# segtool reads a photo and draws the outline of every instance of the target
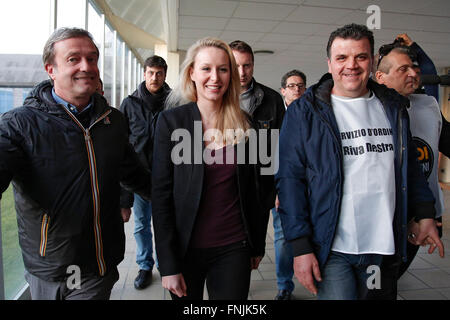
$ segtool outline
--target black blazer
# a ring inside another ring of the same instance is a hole
[[[177,274],[181,272],[181,262],[186,255],[199,206],[202,192],[204,173],[204,166],[203,159],[194,159],[194,149],[201,150],[201,155],[203,155],[204,146],[200,112],[196,103],[191,103],[164,111],[160,114],[156,127],[153,155],[152,178],[152,213],[154,225],[156,249],[161,276]],[[257,183],[258,165],[248,164],[248,141],[246,147],[246,164],[238,164],[237,170],[240,204],[244,226],[252,252],[252,256],[263,256],[265,249],[265,240],[269,215],[269,211],[262,210],[257,191]],[[172,150],[174,154],[184,156],[188,163],[174,163],[171,158]],[[181,133],[182,138],[176,141],[170,139],[175,129],[184,129]],[[189,152],[180,152],[180,146],[185,143]],[[197,130],[194,130],[195,121],[196,121]]]

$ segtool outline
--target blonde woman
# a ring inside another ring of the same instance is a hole
[[[248,295],[251,269],[257,267],[264,254],[268,214],[261,214],[255,183],[256,168],[247,161],[239,161],[239,147],[249,145],[245,133],[251,126],[249,119],[239,106],[239,95],[240,85],[238,72],[232,52],[228,45],[219,39],[206,38],[198,41],[189,49],[181,71],[179,88],[174,90],[168,101],[186,100],[190,103],[162,112],[157,123],[154,146],[152,198],[156,248],[163,287],[170,291],[173,299],[181,298],[199,300],[203,298],[203,289],[206,281],[209,299],[214,300],[221,299],[246,300]],[[248,159],[248,147],[244,158]]]

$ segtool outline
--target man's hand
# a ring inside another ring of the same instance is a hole
[[[121,215],[123,219],[124,222],[128,222],[130,218],[131,214],[131,208],[121,208]]]
[[[428,252],[429,254],[433,253],[437,246],[439,250],[439,255],[444,258],[444,246],[442,242],[439,237],[438,232],[436,227],[436,223],[434,219],[421,219],[418,223],[411,221],[408,225],[408,241],[415,245],[419,245],[423,246],[430,245]]]
[[[162,287],[168,290],[174,294],[181,298],[182,297],[187,295],[187,288],[184,279],[183,275],[180,273],[179,274],[167,276],[163,276],[162,279]]]
[[[404,44],[407,46],[411,46],[413,42],[406,33],[401,34],[397,35],[396,39],[403,39]]]
[[[301,255],[294,258],[294,273],[297,278],[302,285],[309,291],[313,294],[317,296],[317,289],[314,283],[314,279],[318,281],[322,281],[318,262],[314,254],[310,252],[310,254]]]

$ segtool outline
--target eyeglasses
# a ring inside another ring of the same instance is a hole
[[[301,83],[291,83],[285,86],[290,89],[294,89],[295,87],[299,87],[297,88],[301,89],[305,88],[305,84]]]

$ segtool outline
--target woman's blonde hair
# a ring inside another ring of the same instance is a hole
[[[222,105],[218,113],[217,118],[216,128],[222,135],[224,144],[236,143],[244,138],[244,133],[250,126],[246,113],[241,110],[239,101],[240,87],[239,75],[234,56],[231,49],[227,43],[217,38],[208,37],[196,41],[188,50],[184,62],[182,63],[178,87],[173,89],[166,102],[166,107],[174,107],[189,102],[197,102],[198,98],[195,84],[191,79],[190,73],[194,67],[195,59],[199,51],[206,47],[213,47],[221,49],[227,53],[230,63],[230,82],[227,90],[224,94],[222,101]]]

